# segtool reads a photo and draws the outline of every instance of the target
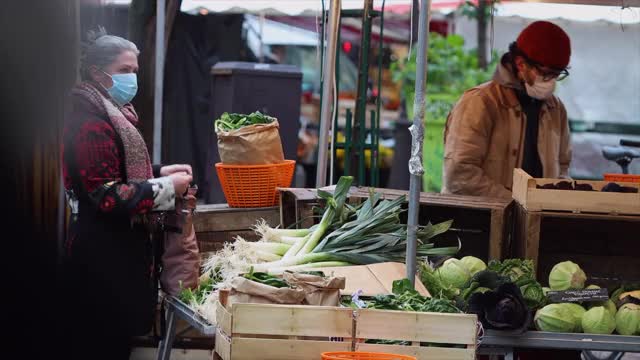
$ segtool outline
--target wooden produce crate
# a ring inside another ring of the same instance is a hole
[[[230,310],[219,304],[217,317],[218,321],[215,350],[218,357],[224,360],[262,359],[267,360],[319,359],[322,352],[335,351],[356,351],[383,352],[416,356],[418,359],[467,360],[475,360],[477,325],[476,315],[425,313],[376,310],[353,310],[349,308],[288,305],[234,304]],[[390,345],[364,344],[365,339],[408,340],[412,345]],[[452,347],[421,346],[421,343],[457,345],[456,349]],[[330,341],[336,338],[340,341]]]
[[[220,250],[225,242],[232,241],[236,236],[240,236],[248,240],[258,240],[252,229],[258,220],[264,219],[271,226],[277,226],[280,222],[278,207],[258,208],[230,208],[225,204],[209,204],[207,205],[198,205],[194,217],[194,226],[199,247],[200,253],[212,252]]]
[[[538,280],[547,285],[549,273],[554,265],[563,261],[570,260],[580,265],[590,278],[588,282],[607,287],[618,286],[621,281],[640,281],[640,267],[637,262],[640,257],[640,214],[640,193],[615,193],[583,191],[537,189],[537,185],[560,182],[562,179],[534,179],[520,169],[515,169],[514,174],[514,186],[513,195],[517,202],[515,207],[514,248],[514,255],[534,260],[536,267]],[[587,183],[592,185],[594,189],[601,189],[607,182],[592,182],[579,180],[578,183]],[[640,184],[624,183],[624,186],[639,186]]]
[[[513,179],[513,198],[529,211],[549,210],[554,211],[566,211],[580,213],[625,214],[640,214],[640,193],[625,193],[603,192],[599,191],[610,181],[576,181],[580,184],[590,184],[595,191],[581,191],[546,189],[538,189],[537,185],[555,184],[564,179],[549,179],[533,178],[521,169],[515,169]],[[620,183],[620,185],[640,189],[640,183]]]
[[[622,281],[640,281],[640,268],[638,260],[640,256],[640,216],[576,213],[553,211],[529,211],[520,204],[516,204],[515,211],[514,252],[516,256],[533,260],[536,266],[538,280],[547,285],[549,272],[553,266],[559,262],[570,260],[580,265],[590,278],[589,284],[594,283],[603,286],[616,286]]]
[[[472,255],[485,260],[507,258],[511,248],[511,238],[513,200],[431,193],[420,193],[420,204],[419,223],[425,225],[430,221],[434,223],[453,219],[453,227],[461,230],[457,234],[463,243],[459,256]],[[319,205],[315,189],[286,188],[281,190],[280,205],[281,226],[286,227],[304,219],[300,226],[307,227],[313,224],[313,207]],[[369,188],[352,188],[349,195],[351,201],[361,201],[368,197]],[[385,199],[394,199],[403,195],[409,196],[407,191],[387,189],[375,189],[375,191],[383,194]]]

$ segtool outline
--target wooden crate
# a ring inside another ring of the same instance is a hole
[[[212,252],[220,250],[225,242],[232,241],[237,236],[241,236],[248,240],[258,240],[252,229],[258,220],[263,219],[271,226],[276,226],[280,223],[280,219],[278,207],[258,208],[230,208],[225,204],[212,204],[210,205],[198,205],[194,217],[194,226],[199,247],[201,253]]]
[[[471,255],[484,259],[499,259],[509,256],[511,247],[510,236],[512,228],[512,217],[513,201],[501,199],[430,193],[420,193],[420,205],[419,224],[425,224],[429,221],[434,223],[454,219],[453,227],[464,231],[458,233],[463,244],[460,256]],[[281,189],[280,204],[281,226],[286,227],[305,219],[300,226],[307,227],[313,224],[312,208],[319,204],[315,189],[303,189],[288,188]],[[382,193],[386,199],[394,199],[400,196],[408,195],[408,191],[385,189],[375,189],[375,191]],[[368,195],[368,188],[353,188],[350,192],[350,199],[365,199]]]
[[[578,213],[555,211],[532,211],[517,203],[515,207],[514,255],[533,260],[536,265],[538,280],[547,285],[550,269],[558,262],[570,260],[580,265],[590,278],[588,283],[595,283],[602,286],[616,286],[622,281],[640,281],[640,267],[637,262],[640,257],[640,243],[638,239],[640,232],[640,216]]]
[[[349,308],[285,305],[234,304],[230,310],[219,304],[217,313],[218,325],[215,349],[217,356],[224,360],[250,360],[257,359],[270,360],[319,359],[322,352],[335,351],[353,351],[384,352],[416,356],[419,359],[474,360],[477,338],[477,319],[475,315],[426,313],[374,310],[359,310],[355,312]],[[403,340],[412,342],[412,346],[365,344],[365,339]],[[460,347],[427,347],[419,344],[428,343],[457,345]],[[340,338],[340,341],[330,341],[331,338]]]
[[[513,180],[513,198],[526,209],[530,211],[539,211],[543,210],[564,211],[580,213],[627,214],[640,214],[640,193],[623,193],[599,192],[609,181],[578,181],[578,183],[591,185],[595,191],[578,191],[543,189],[538,189],[536,185],[554,184],[564,179],[547,179],[533,178],[521,169],[515,169]],[[640,183],[618,183],[621,185],[640,189]]]

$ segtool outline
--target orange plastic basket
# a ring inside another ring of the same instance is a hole
[[[607,181],[627,182],[631,182],[640,183],[640,175],[628,174],[618,174],[606,173],[608,174],[604,174],[604,180]]]
[[[289,187],[292,181],[296,162],[293,160],[286,160],[281,164],[258,165],[227,165],[220,163],[215,164],[216,171],[222,187],[227,202],[230,207],[244,208],[276,206],[278,199],[276,188],[281,187]]]
[[[321,354],[322,360],[343,360],[347,359],[352,360],[418,360],[414,357],[405,355],[392,354],[384,353],[360,352],[326,352]]]

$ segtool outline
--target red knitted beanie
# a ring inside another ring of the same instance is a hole
[[[570,60],[571,50],[570,39],[566,32],[556,25],[547,21],[537,21],[532,23],[523,30],[518,37],[516,43],[518,48],[530,59],[541,65],[558,70],[566,69]]]

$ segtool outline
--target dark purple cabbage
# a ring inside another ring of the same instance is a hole
[[[474,293],[469,300],[468,313],[476,314],[483,325],[485,329],[505,330],[509,330],[517,332],[525,332],[528,328],[532,319],[532,315],[527,306],[520,290],[514,283],[504,283],[494,290],[481,293]]]

